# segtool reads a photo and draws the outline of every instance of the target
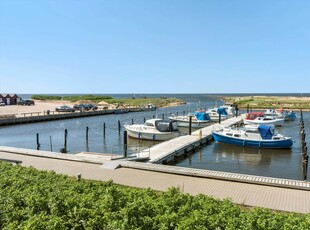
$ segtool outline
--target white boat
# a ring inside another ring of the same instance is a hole
[[[176,121],[178,126],[181,127],[189,127],[190,119],[190,117],[192,117],[191,126],[193,128],[200,128],[205,127],[209,125],[211,120],[208,114],[203,111],[203,112],[198,111],[200,112],[191,113],[187,115],[183,116],[173,116],[167,117],[170,119],[168,120]]]
[[[243,123],[246,125],[252,125],[250,124],[257,125],[269,125],[282,126],[284,123],[284,118],[278,118],[274,116],[264,116],[264,114],[260,112],[251,112],[245,115],[247,116],[243,119]]]
[[[236,108],[234,104],[225,104],[221,106],[220,107],[220,108],[224,108],[226,111],[227,112],[228,116],[232,117],[236,115]]]
[[[146,104],[148,105],[141,106],[141,110],[144,111],[154,111],[158,108],[154,105],[152,104]]]
[[[214,109],[210,109],[205,112],[209,115],[209,116],[211,120],[211,121],[218,122],[219,122],[219,117],[221,114],[221,120],[224,120],[228,118],[228,116],[227,112],[225,108],[212,108]]]
[[[276,114],[276,110],[274,109],[265,109],[264,114],[266,116],[275,116]]]
[[[177,122],[173,121],[168,121],[160,119],[149,119],[151,120],[147,120],[144,124],[142,124],[124,125],[125,128],[128,136],[139,139],[151,140],[162,141],[168,140],[176,137],[180,135],[180,133],[177,126]]]
[[[212,135],[216,142],[220,142],[247,147],[270,148],[290,148],[293,144],[292,137],[286,137],[280,134],[274,134],[274,126],[258,125],[251,125],[246,127],[242,130],[238,130],[230,128],[224,128],[220,130],[212,132]]]

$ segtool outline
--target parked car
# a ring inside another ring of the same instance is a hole
[[[76,104],[72,107],[76,110],[74,111],[79,111],[83,110],[84,106],[83,108],[83,104]]]
[[[84,104],[86,110],[97,110],[98,108],[96,105],[92,104]]]
[[[86,103],[84,104],[76,104],[72,107],[77,111],[87,111],[92,110],[96,110],[99,108],[95,105],[91,104],[86,104]]]
[[[5,103],[2,101],[0,101],[0,106],[5,106]]]
[[[58,112],[75,112],[75,109],[71,107],[64,105],[63,106],[59,106],[54,109]]]
[[[35,105],[35,102],[32,100],[27,99],[25,100],[21,100],[16,104],[19,105],[23,105],[21,106],[25,105],[29,105],[27,106],[34,105]]]

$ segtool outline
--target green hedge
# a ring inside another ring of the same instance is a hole
[[[220,201],[203,195],[193,196],[181,193],[179,189],[173,187],[167,192],[159,192],[149,189],[137,189],[116,185],[111,181],[106,182],[86,180],[83,179],[79,181],[74,178],[49,172],[39,171],[33,168],[26,168],[19,166],[14,166],[5,162],[0,162],[0,229],[149,229],[278,229],[309,229],[310,223],[310,214],[304,215],[289,213],[277,213],[261,208],[250,210],[235,205],[229,200]]]
[[[60,96],[56,96],[40,95],[32,95],[31,98],[37,100],[45,100],[43,101],[50,100],[60,100],[63,98]]]

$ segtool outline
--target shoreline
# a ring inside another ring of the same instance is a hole
[[[77,102],[73,103],[69,101],[48,101],[34,100],[35,104],[30,106],[12,105],[0,106],[0,119],[3,118],[7,118],[22,117],[29,116],[32,114],[36,114],[40,116],[44,115],[49,110],[50,112],[54,112],[56,107],[58,106],[65,105],[72,107],[76,104],[78,104]],[[112,104],[108,104],[102,105],[98,105],[98,110],[112,110],[116,109],[116,105]],[[170,104],[171,105],[161,107],[159,108],[179,106],[185,103],[179,104],[174,102]],[[64,112],[57,112],[57,114],[67,114]],[[126,109],[126,107],[121,107],[118,109]],[[134,108],[134,106],[131,107]],[[97,103],[92,103],[95,104]]]
[[[308,96],[304,97],[288,96],[243,96],[234,96],[230,97],[223,97],[222,100],[226,103],[235,104],[237,105],[239,109],[247,109],[248,107],[253,110],[277,109],[283,108],[281,109],[285,110],[298,111],[302,110],[305,111],[310,111],[310,97]]]

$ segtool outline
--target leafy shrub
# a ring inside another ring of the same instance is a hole
[[[116,185],[111,181],[106,182],[86,180],[79,180],[63,175],[58,175],[54,172],[39,171],[31,167],[27,168],[16,166],[0,161],[0,229],[309,229],[310,223],[310,214],[302,215],[291,213],[276,213],[266,209],[259,208],[252,210],[246,210],[234,204],[229,200],[222,201],[202,195],[193,196],[181,193],[179,189],[173,187],[166,192],[157,192],[153,190],[132,188]]]

